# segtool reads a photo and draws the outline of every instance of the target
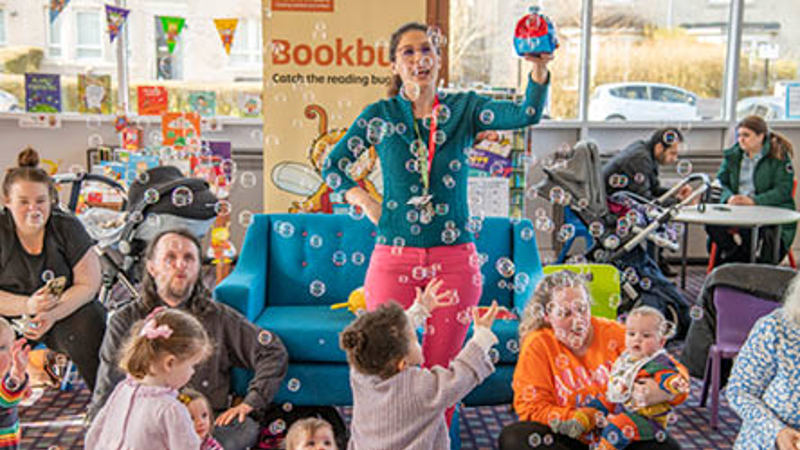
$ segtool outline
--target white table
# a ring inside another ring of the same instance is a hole
[[[704,212],[700,210],[697,205],[681,208],[671,220],[687,224],[683,238],[681,281],[681,287],[685,288],[685,282],[688,240],[688,225],[693,224],[727,226],[752,229],[751,242],[751,262],[755,262],[758,242],[758,232],[760,227],[795,223],[800,221],[800,212],[783,208],[764,206],[752,206],[720,204],[706,204]],[[779,254],[779,245],[774,245],[773,259],[777,261]],[[776,243],[780,243],[780,235],[781,227],[776,227]]]

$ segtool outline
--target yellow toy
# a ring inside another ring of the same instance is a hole
[[[361,310],[366,310],[366,302],[365,297],[364,290],[363,286],[352,291],[348,298],[347,302],[340,303],[331,305],[332,310],[340,309],[345,307],[349,310],[354,314]]]
[[[211,232],[211,244],[208,250],[207,255],[213,259],[212,264],[229,264],[236,252],[236,249],[230,241],[230,230],[225,226],[221,226],[214,228]]]

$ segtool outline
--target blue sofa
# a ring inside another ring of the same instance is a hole
[[[352,401],[346,357],[338,343],[338,333],[355,318],[347,309],[331,310],[330,304],[346,301],[351,291],[363,284],[376,233],[375,227],[366,219],[355,220],[346,215],[279,214],[256,215],[247,231],[238,262],[234,270],[215,290],[216,299],[235,308],[256,324],[280,336],[287,348],[290,358],[288,374],[275,400],[279,403],[289,402],[295,405],[351,405]],[[494,298],[503,306],[521,311],[543,273],[531,222],[526,220],[515,222],[501,218],[486,218],[476,240],[478,252],[488,254],[488,259],[482,268],[484,284],[480,305],[489,305]],[[517,340],[518,321],[498,321],[492,327],[500,342],[496,347],[499,357],[496,372],[465,399],[467,405],[509,404],[512,399],[511,381],[519,347]],[[528,278],[527,284],[509,289],[515,278],[504,278],[495,267],[497,259],[506,256],[515,263],[517,282]],[[245,393],[250,374],[241,371],[234,374],[234,389],[240,394]]]

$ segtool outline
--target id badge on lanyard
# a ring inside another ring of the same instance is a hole
[[[433,196],[430,191],[430,181],[432,168],[432,164],[436,151],[435,137],[438,125],[436,115],[439,104],[438,96],[435,96],[433,105],[428,144],[425,153],[418,156],[423,191],[421,195],[415,196],[410,198],[407,204],[415,206],[420,212],[420,222],[424,224],[430,223],[435,213],[432,200]],[[414,126],[417,138],[420,142],[424,142],[418,127],[416,119],[414,119]]]

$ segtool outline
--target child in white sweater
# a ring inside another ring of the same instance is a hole
[[[487,352],[498,340],[491,330],[498,308],[495,301],[483,317],[478,317],[477,309],[473,311],[474,334],[447,369],[435,365],[431,370],[418,367],[423,361],[422,351],[415,332],[435,308],[451,304],[447,299],[451,293],[437,293],[443,282],[433,279],[422,293],[419,289],[414,305],[406,312],[394,301],[381,305],[378,309],[360,316],[341,333],[340,344],[345,351],[350,365],[350,378],[354,402],[351,434],[348,449],[445,449],[450,447],[448,428],[445,422],[445,410],[458,402],[495,370]]]

